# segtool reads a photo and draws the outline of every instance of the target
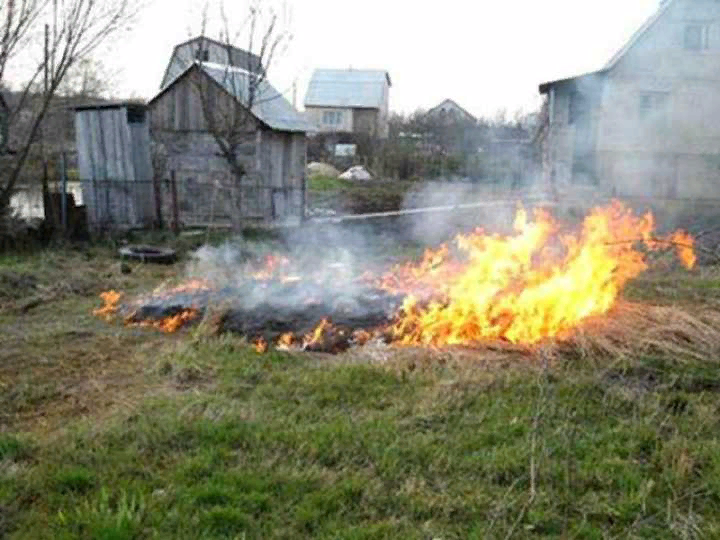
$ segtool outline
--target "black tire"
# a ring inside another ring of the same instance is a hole
[[[135,245],[133,246],[126,246],[120,249],[119,253],[123,259],[131,259],[138,260],[143,262],[161,264],[173,264],[177,259],[176,251],[170,248],[150,246]]]

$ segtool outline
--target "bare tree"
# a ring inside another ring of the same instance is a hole
[[[0,86],[12,89],[5,101],[9,136],[0,174],[0,216],[7,210],[17,184],[33,150],[41,140],[43,122],[63,82],[72,68],[88,56],[102,43],[114,34],[127,28],[137,12],[139,0],[66,0],[59,5],[57,0],[0,0]]]
[[[81,59],[69,70],[58,88],[57,95],[62,97],[98,99],[109,97],[118,82],[117,73],[110,70],[102,60],[94,57],[89,57]]]
[[[230,18],[221,3],[219,7],[220,36],[213,42],[221,44],[224,52],[221,58],[209,58],[207,50],[203,50],[203,40],[198,40],[193,60],[199,67],[193,79],[193,85],[198,94],[206,127],[217,145],[219,155],[226,161],[232,175],[231,190],[234,199],[233,204],[240,212],[242,201],[242,180],[257,169],[248,160],[248,146],[254,145],[260,125],[257,119],[257,109],[273,100],[281,99],[282,95],[269,84],[267,79],[270,68],[290,43],[292,36],[287,28],[287,21],[279,14],[256,1],[250,5],[249,12],[238,29],[231,28]],[[202,20],[201,36],[207,36],[209,17],[209,4],[205,4]]]

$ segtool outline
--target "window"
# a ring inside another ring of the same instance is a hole
[[[209,50],[207,49],[198,49],[196,53],[196,59],[201,61],[205,61],[205,62],[209,61]]]
[[[639,115],[641,120],[654,120],[667,121],[669,114],[670,93],[666,92],[647,92],[640,95],[639,106]]]
[[[331,126],[339,126],[342,122],[342,111],[325,111],[323,114],[323,124]]]
[[[709,26],[705,24],[690,24],[685,26],[684,39],[684,49],[695,51],[706,50],[709,48]]]
[[[127,108],[127,123],[143,123],[145,120],[145,108],[142,106],[129,105]]]

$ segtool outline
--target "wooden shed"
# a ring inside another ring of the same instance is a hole
[[[264,79],[259,83],[250,116],[254,119],[242,135],[238,153],[247,173],[241,178],[236,178],[217,144],[217,133],[209,130],[197,80],[207,81],[218,94],[213,100],[220,105],[233,106],[230,102],[244,106],[243,89],[247,90],[251,74],[243,68],[195,60],[170,82],[148,103],[153,141],[164,146],[167,158],[167,169],[176,177],[180,220],[187,225],[226,222],[252,221],[265,223],[296,222],[305,216],[305,194],[306,136],[309,125],[298,111]]]
[[[151,225],[153,217],[153,173],[150,150],[150,137],[147,110],[144,104],[128,102],[117,102],[81,106],[75,107],[75,121],[79,179],[82,184],[83,200],[86,204],[89,224],[92,229],[112,227],[138,227]]]

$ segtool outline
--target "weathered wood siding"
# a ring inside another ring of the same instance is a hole
[[[220,155],[216,141],[210,133],[199,131],[153,131],[153,138],[164,146],[168,154],[168,171],[175,171],[178,188],[178,194],[181,219],[185,224],[216,222],[234,222],[238,220],[253,220],[267,222],[297,219],[304,215],[304,199],[306,147],[306,138],[304,133],[293,134],[265,129],[247,135],[239,151],[247,174],[238,182],[224,157]]]
[[[203,106],[203,99],[208,113],[214,115],[216,126],[225,126],[232,125],[235,118],[239,119],[242,124],[250,124],[254,117],[249,116],[241,109],[236,109],[237,105],[235,100],[206,77],[197,72],[188,74],[151,103],[150,114],[150,125],[152,131],[208,131],[208,127],[206,111]],[[260,128],[260,124],[256,122],[251,126],[247,126],[251,131]]]
[[[138,226],[149,224],[152,219],[152,168],[149,149],[149,131],[146,119],[136,123],[128,123],[128,107],[82,109],[76,112],[75,121],[78,156],[78,170],[80,179],[83,184],[83,199],[86,203],[90,224],[96,226],[111,224]]]
[[[233,114],[247,114],[236,110],[238,104],[230,95],[196,72],[190,72],[183,78],[178,80],[150,104],[150,120],[153,139],[164,146],[168,156],[168,171],[175,171],[177,182],[181,221],[187,224],[245,220],[249,219],[267,222],[301,218],[305,214],[303,201],[306,139],[305,133],[295,134],[273,130],[256,120],[249,126],[238,152],[246,174],[238,180],[209,130],[201,95],[212,108],[218,126],[232,125]]]

